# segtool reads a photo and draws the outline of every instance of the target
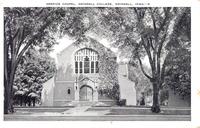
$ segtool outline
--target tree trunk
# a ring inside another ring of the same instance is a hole
[[[10,107],[9,102],[9,98],[10,100],[9,94],[11,94],[7,91],[9,90],[7,86],[6,87],[4,82],[4,114],[8,114],[9,112],[9,105]]]
[[[13,105],[12,93],[12,89],[10,88],[12,88],[12,84],[10,84],[10,83],[6,81],[4,84],[4,114],[13,113],[14,112]]]
[[[4,114],[12,113],[14,112],[13,103],[13,84],[15,72],[16,67],[15,69],[15,66],[12,70],[11,67],[12,66],[8,66],[6,67],[8,68],[4,70],[4,109]],[[7,76],[5,75],[9,76],[9,78],[7,78],[7,80],[5,76]],[[8,65],[10,64],[9,62]],[[6,72],[5,73],[5,71],[6,70]],[[6,73],[8,73],[6,74],[5,74]]]
[[[32,98],[28,97],[28,105],[30,108],[31,104],[31,99]]]
[[[33,107],[35,107],[35,104],[36,98],[33,98]]]
[[[23,104],[23,96],[21,94],[20,99],[20,106],[24,105]]]
[[[159,113],[160,111],[159,98],[159,94],[158,96],[159,92],[158,86],[157,82],[153,82],[153,106],[151,107],[151,111],[155,113]]]

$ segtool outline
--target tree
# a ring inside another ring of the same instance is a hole
[[[41,93],[42,89],[42,84],[48,80],[53,77],[56,71],[56,68],[54,60],[50,57],[46,51],[39,51],[32,48],[30,48],[25,54],[19,64],[16,70],[14,82],[14,84],[13,84],[16,88],[16,90],[14,92],[14,96],[16,100],[16,102],[20,102],[21,107],[22,105],[22,103],[28,101],[29,101],[29,106],[32,99],[33,101],[33,106],[35,106],[35,99],[40,100]]]
[[[145,76],[149,79],[152,84],[153,88],[153,101],[152,112],[160,112],[160,107],[158,99],[158,95],[159,89],[163,84],[165,75],[165,70],[168,51],[170,49],[166,49],[166,46],[172,38],[175,27],[179,22],[183,14],[186,12],[187,8],[170,8],[165,8],[108,8],[100,9],[102,13],[100,24],[101,24],[100,28],[106,30],[106,33],[102,33],[101,35],[108,38],[114,42],[114,46],[119,48],[122,52],[125,51],[130,57],[132,62],[136,64],[140,65],[141,70]],[[148,62],[150,66],[151,70],[150,74],[147,73],[143,67],[142,59],[147,56],[148,58]],[[100,35],[99,31],[94,30]]]
[[[142,72],[138,67],[137,65],[132,65],[130,61],[129,64],[130,62],[129,67],[129,75],[128,75],[130,80],[134,82],[135,84],[136,93],[137,99],[137,104],[139,105],[141,98],[143,92],[144,96],[152,96],[152,88],[151,83],[148,78],[146,78]],[[146,70],[149,74],[150,71],[148,67],[144,66],[145,72]],[[146,103],[145,104],[146,106]]]
[[[77,9],[73,8],[20,8],[14,7],[16,8],[4,8],[4,67],[4,113],[6,114],[13,111],[13,105],[12,107],[13,102],[12,97],[13,99],[13,83],[16,70],[17,66],[21,60],[25,52],[32,46],[39,46],[51,50],[52,47],[56,42],[54,34],[60,34],[61,37],[64,34],[70,35],[72,37],[79,37],[84,34],[83,27],[79,27],[84,24],[81,20],[83,16],[84,11],[78,8]]]
[[[13,96],[13,83],[16,69],[22,57],[26,51],[30,46],[42,45],[41,41],[42,42],[45,42],[45,46],[49,47],[49,48],[55,43],[54,39],[49,35],[51,35],[50,31],[47,30],[49,29],[53,29],[53,23],[57,23],[52,21],[56,21],[61,17],[57,16],[57,15],[60,10],[61,9],[45,8],[4,8],[4,67],[4,102],[4,113],[6,114],[13,111],[12,103],[13,104],[12,98]]]
[[[174,90],[175,92],[176,93],[184,98],[186,97],[190,97],[191,95],[191,33],[190,35],[191,27],[191,20],[190,22],[191,16],[190,10],[188,7],[180,19],[178,23],[179,24],[176,24],[173,34],[173,38],[171,40],[168,44],[167,48],[168,48],[170,52],[167,56],[168,56],[168,60],[166,64],[166,75],[168,79],[167,78],[166,84],[168,84],[170,88]]]

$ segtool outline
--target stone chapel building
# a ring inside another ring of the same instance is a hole
[[[57,55],[58,64],[57,65],[57,72],[53,78],[46,82],[43,86],[42,94],[41,98],[43,106],[63,106],[67,105],[72,102],[78,102],[82,101],[95,102],[113,103],[114,99],[108,97],[102,94],[102,89],[104,89],[119,85],[120,99],[126,99],[126,105],[136,105],[136,92],[134,87],[134,83],[128,80],[128,73],[127,66],[118,64],[117,61],[117,57],[114,52],[104,46],[104,45],[89,37],[86,37],[78,40],[70,45],[58,54]]]

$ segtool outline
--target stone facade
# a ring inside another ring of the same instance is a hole
[[[57,72],[55,76],[51,81],[53,86],[49,86],[49,84],[43,84],[48,87],[43,87],[43,94],[48,89],[51,94],[47,94],[53,96],[51,99],[54,101],[47,103],[44,99],[42,105],[49,106],[64,106],[70,102],[75,101],[98,101],[102,99],[99,93],[99,88],[109,86],[104,83],[112,83],[109,77],[107,72],[103,74],[102,71],[103,67],[106,68],[105,65],[109,65],[103,60],[107,60],[117,64],[115,55],[112,51],[93,39],[88,37],[77,41],[72,44],[59,53],[57,56],[58,63],[57,64]],[[113,73],[117,72],[117,68],[108,69]],[[117,75],[116,78],[117,80]]]
[[[43,106],[65,106],[72,102],[86,101],[91,102],[96,102],[98,101],[106,103],[111,104],[115,103],[115,99],[105,96],[100,89],[104,88],[108,89],[112,86],[119,85],[119,93],[120,91],[119,99],[126,99],[126,105],[130,105],[133,106],[138,105],[136,99],[140,98],[134,82],[130,80],[129,76],[131,71],[127,70],[130,68],[126,63],[117,63],[116,61],[117,59],[115,54],[109,49],[103,46],[102,44],[91,38],[88,37],[83,39],[78,40],[66,48],[61,52],[57,56],[58,63],[57,64],[57,71],[56,75],[45,83],[44,82],[41,99]],[[178,96],[172,93],[171,89],[169,92],[168,106],[190,106],[190,101],[186,102]],[[148,96],[145,100],[147,106],[152,106],[152,95]]]

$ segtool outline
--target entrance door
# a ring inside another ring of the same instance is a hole
[[[85,101],[92,101],[93,99],[93,92],[92,88],[86,85],[84,86],[83,86],[80,88],[80,92],[79,97],[80,95],[80,100]]]

